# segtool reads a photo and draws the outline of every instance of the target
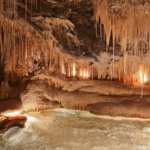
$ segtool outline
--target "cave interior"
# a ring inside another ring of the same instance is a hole
[[[146,119],[150,117],[150,38],[150,2],[146,0],[58,0],[0,0],[0,108],[1,116],[8,111],[20,110],[24,112],[38,111],[56,108],[63,108],[81,110],[86,110],[96,115],[119,116],[125,117],[142,118]]]

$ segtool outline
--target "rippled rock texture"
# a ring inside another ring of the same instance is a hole
[[[75,78],[67,78],[63,75],[61,75],[57,72],[51,72],[47,69],[43,69],[34,72],[33,74],[25,78],[15,87],[9,87],[8,94],[6,98],[4,95],[5,100],[0,100],[2,108],[9,109],[17,109],[20,102],[20,109],[24,109],[26,111],[38,111],[51,108],[60,108],[62,107],[70,109],[87,110],[97,115],[121,116],[126,117],[150,118],[149,106],[150,108],[149,93],[150,88],[148,84],[145,84],[143,88],[143,98],[141,98],[141,85],[124,84],[117,81],[104,81],[84,79],[80,80]],[[8,101],[13,104],[11,106],[6,103]],[[16,103],[13,103],[15,99]],[[2,87],[0,90],[3,90]],[[5,101],[5,103],[2,102]]]

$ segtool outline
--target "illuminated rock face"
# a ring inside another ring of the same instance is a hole
[[[149,38],[149,2],[144,3],[139,1],[127,1],[95,0],[92,2],[81,2],[75,1],[76,4],[65,2],[67,3],[59,3],[59,1],[55,4],[47,2],[29,1],[27,0],[22,3],[15,0],[13,1],[5,1],[1,0],[0,22],[1,26],[0,31],[1,63],[1,81],[7,81],[11,80],[13,82],[19,81],[24,76],[26,76],[33,71],[43,66],[58,70],[67,77],[89,78],[94,79],[118,79],[121,81],[128,76],[133,82],[134,76],[138,71],[140,66],[143,65],[148,79],[150,74],[149,51]],[[61,11],[56,10],[62,7]]]
[[[149,96],[150,87],[146,85],[143,85],[143,99],[140,98],[141,92],[141,88],[140,84],[138,85],[126,84],[118,82],[111,81],[91,80],[80,80],[72,78],[67,78],[63,75],[58,72],[51,72],[47,69],[41,69],[36,71],[32,74],[27,77],[24,77],[22,81],[15,87],[9,87],[9,89],[6,89],[6,85],[0,88],[1,95],[0,96],[0,110],[13,109],[25,109],[25,111],[40,111],[45,109],[58,108],[63,107],[69,109],[88,110],[94,114],[103,115],[117,116],[132,117],[146,118],[150,118],[149,112],[150,102]],[[9,94],[4,96],[3,88]],[[15,111],[15,114],[19,112]],[[9,112],[6,113],[9,115]],[[20,99],[20,106],[19,104]]]
[[[113,44],[114,46],[116,42],[120,42],[123,53],[123,73],[125,76],[128,75],[130,70],[131,76],[132,79],[133,74],[132,70],[136,70],[137,72],[136,68],[139,68],[139,64],[133,65],[132,64],[132,69],[127,71],[127,58],[132,56],[136,57],[141,57],[144,59],[141,61],[145,62],[146,60],[144,56],[145,55],[147,55],[147,58],[150,58],[150,35],[149,20],[148,18],[150,17],[149,10],[150,7],[149,2],[145,1],[137,1],[139,0],[132,1],[128,0],[124,1],[120,0],[121,1],[115,0],[114,1],[108,0],[105,1],[101,0],[93,0],[93,6],[96,22],[96,35],[98,34],[97,31],[97,26],[100,26],[100,30],[104,30],[104,34],[105,36],[102,36],[101,31],[99,35],[101,39],[106,36],[106,51],[108,50],[108,46],[110,42],[110,36],[112,32]],[[149,74],[149,61],[144,64],[144,66],[145,64]],[[113,62],[113,73],[114,75],[114,71],[115,65]],[[113,47],[113,54],[114,56],[114,51],[115,47]],[[134,60],[129,60],[132,61],[136,61]],[[142,62],[139,63],[142,64]]]

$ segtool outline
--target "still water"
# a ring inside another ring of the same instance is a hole
[[[80,111],[70,110],[62,108],[58,108],[60,109],[56,109],[39,112],[26,114],[24,115],[28,116],[28,120],[24,129],[20,129],[16,127],[10,129],[4,134],[0,136],[0,150],[150,150],[150,120],[132,119],[117,118],[107,117],[99,117],[91,114],[91,113],[84,111]]]

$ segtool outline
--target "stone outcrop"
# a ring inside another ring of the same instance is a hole
[[[4,108],[5,104],[4,102],[10,101],[12,107],[17,105],[21,101],[20,109],[22,109],[26,112],[31,111],[38,111],[46,109],[54,108],[58,108],[62,107],[70,109],[88,110],[92,113],[99,115],[119,116],[128,117],[149,118],[149,85],[145,84],[143,87],[144,91],[143,92],[143,99],[140,98],[141,92],[141,85],[136,85],[126,84],[115,81],[105,81],[84,79],[80,80],[74,78],[70,78],[66,79],[65,76],[59,74],[59,72],[51,72],[46,69],[41,69],[26,77],[15,87],[9,87],[8,92],[8,97],[2,97],[6,100],[0,100],[1,107]],[[15,108],[11,108],[9,104],[7,109],[17,109]],[[14,99],[19,101],[15,105]]]

